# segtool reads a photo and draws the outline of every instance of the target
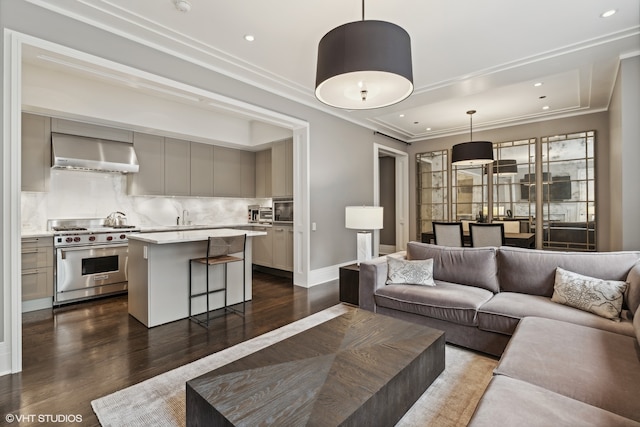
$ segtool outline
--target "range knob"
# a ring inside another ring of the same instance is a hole
[[[65,240],[66,243],[70,243],[73,242],[73,238],[71,237],[67,237]]]
[[[113,236],[108,236],[107,235],[106,240],[109,241],[113,240]]]
[[[73,238],[73,241],[76,242],[76,243],[81,241],[81,238],[78,236],[77,236]]]
[[[94,236],[89,236],[89,241],[93,241],[92,242],[96,240],[96,237]]]
[[[126,239],[126,235],[124,234],[122,234],[118,237],[121,239]]]

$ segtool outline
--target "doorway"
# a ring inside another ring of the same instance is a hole
[[[408,177],[408,153],[378,144],[374,144],[373,168],[374,172],[373,180],[374,184],[374,205],[384,206],[384,229],[374,232],[374,247],[377,254],[385,254],[405,249],[409,238],[408,215],[408,190],[409,186]]]

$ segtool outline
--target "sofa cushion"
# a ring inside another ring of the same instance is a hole
[[[436,286],[433,277],[433,259],[421,260],[409,260],[399,259],[392,257],[387,257],[388,267],[386,284],[411,284],[429,286]]]
[[[631,320],[631,313],[627,310],[623,310],[623,320],[619,322],[614,322],[591,313],[551,302],[550,298],[539,296],[508,292],[503,292],[496,295],[478,309],[478,328],[488,331],[501,333],[509,335],[513,334],[520,320],[526,316],[538,316],[587,326],[631,336],[635,336]]]
[[[600,252],[594,253],[572,252],[555,252],[502,246],[498,252],[499,280],[501,291],[514,292],[551,297],[553,293],[556,267],[558,267],[584,275],[605,280],[616,280],[625,281],[630,270],[640,258],[640,252],[627,251],[623,252]]]
[[[564,426],[599,427],[603,426],[638,427],[640,423],[610,412],[567,397],[528,383],[501,375],[493,377],[481,399],[468,425],[472,427],[523,426],[535,427]]]
[[[627,283],[623,281],[606,280],[598,279],[565,270],[559,267],[556,270],[554,289],[551,301],[593,313],[602,317],[614,320],[619,321],[622,307],[624,293],[627,287]]]
[[[610,332],[555,320],[532,317],[522,319],[515,333],[511,339],[494,373],[527,382],[557,393],[640,422],[640,406],[637,401],[640,394],[640,350],[635,338]]]
[[[432,258],[434,262],[434,279],[452,283],[456,283],[486,289],[495,293],[499,292],[498,273],[496,258],[497,249],[493,247],[479,248],[453,248],[417,242],[408,242],[407,247],[407,259],[411,260],[428,259]]]
[[[469,326],[477,326],[477,319],[476,312],[478,308],[492,297],[493,293],[487,290],[461,285],[437,281],[435,286],[388,285],[378,289],[375,294],[375,301],[378,306],[425,316]]]

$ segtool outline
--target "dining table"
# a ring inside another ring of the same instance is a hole
[[[505,246],[510,246],[526,248],[535,248],[535,233],[524,233],[505,233]],[[433,231],[421,232],[421,242],[426,243],[435,243],[434,235]],[[466,246],[471,246],[470,232],[466,231],[463,234],[463,244]]]

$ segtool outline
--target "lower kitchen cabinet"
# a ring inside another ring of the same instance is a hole
[[[273,268],[289,271],[293,271],[293,227],[289,226],[273,225]]]
[[[23,238],[21,255],[22,263],[22,300],[24,301],[52,297],[54,292],[53,273],[53,237],[37,237],[35,238]]]
[[[251,228],[256,231],[263,231],[268,234],[265,236],[260,236],[253,239],[253,264],[269,267],[273,265],[273,227],[262,227],[256,226]]]
[[[293,227],[286,225],[279,225],[275,225],[266,227],[256,226],[252,227],[253,230],[267,232],[266,236],[256,237],[253,241],[253,264],[291,272],[293,271]]]

